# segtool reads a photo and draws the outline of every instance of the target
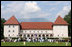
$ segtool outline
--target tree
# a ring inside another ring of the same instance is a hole
[[[68,33],[70,37],[71,35],[71,10],[68,14],[68,15],[65,16],[64,19],[65,20],[67,21],[69,25],[68,26],[68,30],[69,28]]]
[[[4,29],[4,25],[3,24],[6,20],[3,18],[1,18],[1,39],[5,38],[4,37],[3,35]]]

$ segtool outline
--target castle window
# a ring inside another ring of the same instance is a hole
[[[47,34],[46,36],[48,36]]]
[[[38,36],[41,37],[41,35]]]
[[[51,38],[53,35],[54,34],[50,34]]]
[[[26,32],[26,31],[25,30],[25,32]]]
[[[33,37],[33,33],[31,36]]]
[[[58,36],[59,36],[59,35],[58,34]]]
[[[31,31],[30,30],[30,32],[31,32]]]
[[[14,30],[13,31],[14,33]]]
[[[46,35],[43,34],[42,36],[44,37]]]
[[[14,24],[13,27],[14,29]]]
[[[10,33],[8,36],[10,37]]]
[[[35,32],[35,31],[34,30],[34,32]]]
[[[10,29],[10,24],[9,27]]]
[[[29,37],[29,33],[27,36]]]
[[[11,30],[7,31],[10,32],[10,31]]]

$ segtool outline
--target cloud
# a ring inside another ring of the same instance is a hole
[[[66,12],[70,11],[71,8],[68,6],[64,6],[63,11],[67,11]]]
[[[37,4],[36,2],[26,2],[25,5],[24,10],[27,10],[25,11],[29,10],[30,10],[30,12],[35,12],[40,10],[41,9]],[[28,12],[29,12],[29,11],[28,11]]]
[[[15,12],[22,11],[22,10],[24,7],[24,3],[22,2],[23,3],[19,2],[13,2],[9,4],[7,4],[7,10],[15,13]]]
[[[41,10],[42,9],[38,6],[37,2],[34,1],[30,2],[32,1],[24,2],[20,2],[14,1],[16,2],[12,2],[7,4],[6,5],[5,9],[3,9],[2,9],[1,13],[2,11],[2,15],[6,16],[7,14],[11,16],[12,15],[16,14],[17,15],[21,15],[16,17],[27,17],[29,18],[30,16],[27,14],[31,13],[35,13]],[[2,7],[3,8],[3,5]]]
[[[33,2],[35,1],[31,2],[30,1],[28,2],[23,3],[25,2],[20,3],[22,2],[14,2],[10,4],[7,5],[8,9],[8,10],[12,10],[12,12],[16,12],[19,11],[29,13],[27,12],[31,13],[29,12],[35,12],[40,10],[41,9],[38,5],[37,2]]]
[[[64,15],[66,15],[69,11],[71,9],[70,6],[71,5],[70,2],[64,2],[64,1],[11,1],[11,2],[8,1],[8,2],[5,2],[5,3],[1,4],[1,7],[2,9],[1,9],[1,17],[3,17],[3,18],[8,19],[13,15],[15,15],[16,18],[18,18],[18,19],[21,18],[21,19],[28,18],[29,20],[30,18],[45,18],[47,20],[49,19],[50,21],[53,21],[57,16],[60,15],[64,17]],[[61,8],[63,9],[61,10]],[[67,4],[65,5],[65,4]],[[55,5],[57,5],[55,6]],[[63,7],[63,8],[62,8]]]
[[[68,13],[71,9],[71,7],[69,6],[64,6],[62,10],[56,14],[58,15],[56,16],[61,15],[63,17],[68,14]]]

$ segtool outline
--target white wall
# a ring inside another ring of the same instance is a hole
[[[9,33],[11,37],[17,37],[18,33],[19,33],[20,29],[19,25],[14,25],[14,27],[13,29],[13,24],[12,26],[11,24],[9,29],[9,25],[4,25],[4,37],[8,37]],[[9,31],[10,30],[10,33]],[[13,31],[14,30],[14,33]],[[14,35],[13,36],[13,34],[14,34]]]
[[[64,37],[68,37],[68,26],[66,25],[54,25],[53,28],[54,37]],[[63,34],[63,35],[62,36],[62,34]],[[60,36],[58,36],[58,35],[59,35]]]

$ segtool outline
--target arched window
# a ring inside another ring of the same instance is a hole
[[[48,35],[49,34],[45,35],[48,36]]]
[[[19,34],[19,36],[22,36],[22,34]]]
[[[51,38],[53,35],[54,34],[50,34]]]
[[[30,36],[33,37],[33,34]]]
[[[43,34],[42,36],[44,37],[46,35]]]
[[[30,37],[29,33],[27,36]]]
[[[41,35],[38,36],[41,37]]]

